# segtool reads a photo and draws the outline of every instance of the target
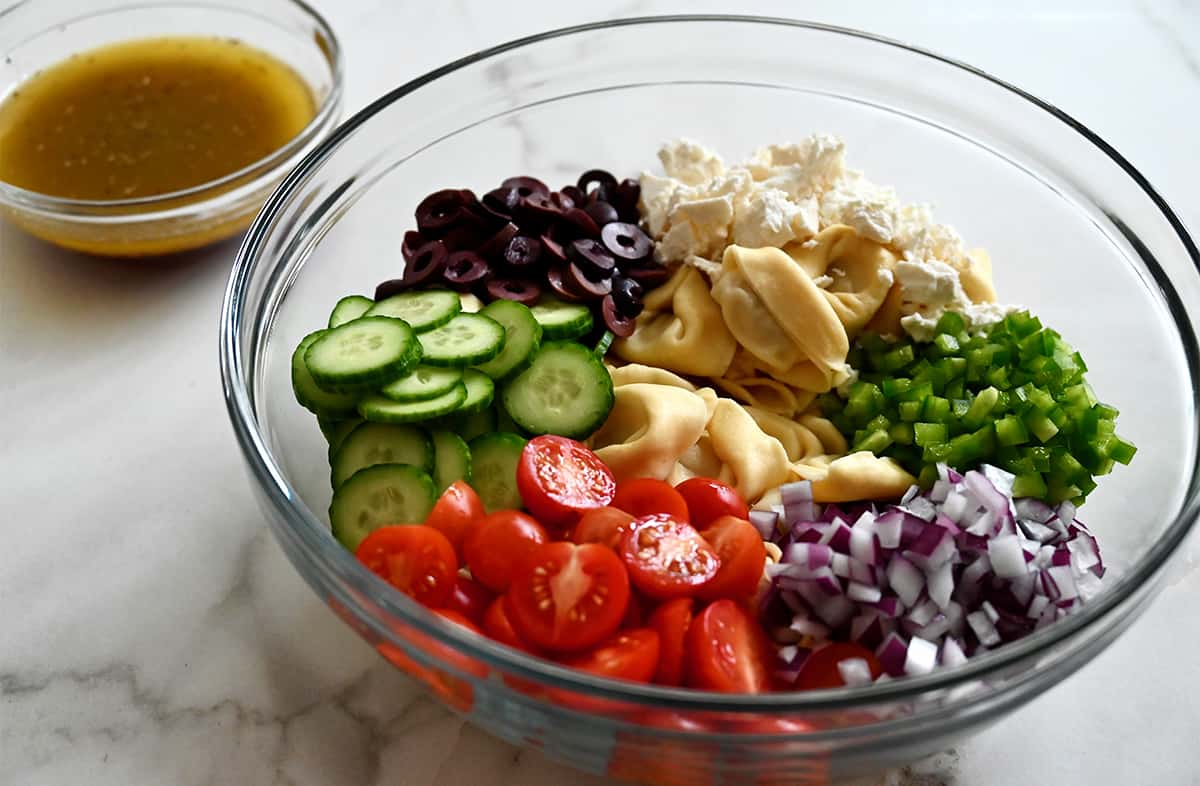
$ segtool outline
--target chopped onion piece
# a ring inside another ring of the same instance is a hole
[[[847,658],[838,662],[838,670],[846,686],[857,686],[868,685],[873,681],[869,665],[864,658]]]
[[[925,580],[923,574],[910,562],[901,556],[897,555],[891,559],[886,569],[886,575],[892,589],[906,606],[912,607],[916,602],[924,588]]]
[[[849,581],[846,593],[848,598],[854,601],[865,603],[875,603],[882,599],[882,592],[878,587],[866,585],[856,581]]]
[[[954,589],[953,566],[950,562],[946,562],[926,574],[926,579],[929,597],[937,606],[941,610],[946,610],[951,600],[951,596]]]
[[[897,549],[900,545],[904,516],[902,512],[891,510],[875,519],[875,530],[880,546],[885,549]]]
[[[919,637],[914,636],[908,645],[904,667],[904,672],[909,675],[919,675],[926,674],[932,671],[936,664],[938,652],[937,645]]]
[[[941,666],[950,667],[960,665],[966,662],[967,658],[959,642],[955,638],[951,637],[945,639],[942,644],[940,655]]]
[[[988,542],[988,555],[995,573],[998,577],[1010,579],[1028,574],[1025,556],[1018,537],[1014,535],[1006,535],[994,538]]]
[[[780,495],[786,519],[793,524],[800,522],[814,521],[818,518],[813,501],[812,483],[806,479],[786,484],[780,487]]]
[[[761,510],[757,509],[750,511],[748,520],[754,525],[760,536],[765,541],[770,541],[776,536],[779,518],[778,514],[771,510]]]

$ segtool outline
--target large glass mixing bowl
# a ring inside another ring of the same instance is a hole
[[[1135,169],[1099,138],[1055,108],[975,69],[901,44],[846,30],[780,20],[678,17],[618,21],[553,32],[483,51],[403,85],[357,114],[292,172],[257,217],[239,253],[222,313],[221,364],[229,410],[261,507],[287,555],[314,590],[373,646],[483,728],[589,771],[660,783],[818,783],[915,759],[978,731],[1073,673],[1126,629],[1154,595],[1167,562],[1197,519],[1197,341],[1185,304],[1200,305],[1197,249],[1176,216]],[[323,323],[334,301],[399,274],[401,236],[422,196],[445,186],[483,189],[513,174],[532,174],[557,185],[594,166],[629,175],[652,166],[659,142],[688,135],[736,159],[763,143],[796,139],[816,130],[845,138],[851,163],[913,202],[936,202],[938,217],[990,252],[1001,298],[1028,306],[1081,350],[1101,398],[1121,408],[1121,431],[1141,447],[1134,463],[1105,478],[1080,514],[1105,545],[1110,570],[1104,591],[1080,613],[954,669],[856,689],[756,696],[719,695],[606,681],[536,660],[451,627],[376,580],[331,538],[325,513],[330,495],[324,443],[312,416],[295,403],[289,383],[289,355],[302,336]]]

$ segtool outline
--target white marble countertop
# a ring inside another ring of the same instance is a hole
[[[227,421],[216,368],[217,315],[234,243],[154,266],[87,259],[54,250],[0,224],[0,523],[0,785],[385,784],[411,786],[602,783],[490,739],[424,698],[327,611],[297,576],[269,536],[255,507]],[[521,34],[596,18],[689,10],[793,15],[866,29],[931,47],[976,64],[1051,100],[1098,131],[1143,170],[1194,229],[1200,229],[1196,129],[1200,124],[1200,10],[1191,0],[957,3],[868,2],[639,2],[453,3],[318,0],[348,49],[347,109],[353,111],[390,87],[462,54]],[[1104,784],[1200,785],[1200,673],[1194,657],[1200,650],[1200,571],[1190,571],[1200,547],[1194,539],[1163,595],[1133,630],[1075,677],[955,751],[869,784]]]

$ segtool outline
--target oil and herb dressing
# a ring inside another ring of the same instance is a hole
[[[273,56],[235,40],[211,37],[163,37],[127,41],[80,53],[29,78],[0,103],[0,181],[48,196],[82,200],[116,200],[144,198],[182,190],[232,174],[276,151],[300,133],[317,112],[316,98],[300,75]]]

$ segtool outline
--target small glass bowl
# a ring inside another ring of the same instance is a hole
[[[0,13],[0,101],[34,73],[63,61],[72,54],[129,39],[177,35],[234,38],[269,54],[291,67],[308,84],[317,105],[316,115],[296,137],[269,155],[240,170],[198,186],[154,196],[117,200],[78,200],[50,196],[0,182],[0,212],[13,223],[40,238],[69,249],[103,256],[146,257],[187,250],[222,240],[245,229],[276,185],[340,120],[343,71],[341,48],[329,24],[309,6],[297,0],[123,0],[26,0]]]
[[[664,17],[606,22],[522,39],[457,61],[393,90],[348,121],[286,178],[247,233],[229,282],[221,320],[221,365],[228,410],[261,508],[287,556],[324,602],[377,651],[483,729],[589,772],[654,784],[822,784],[896,765],[948,748],[1051,689],[1102,651],[1140,615],[1161,586],[1165,566],[1195,525],[1200,508],[1199,433],[1200,348],[1187,304],[1200,303],[1200,252],[1179,219],[1136,169],[1095,134],[1052,106],[974,68],[905,45],[854,31],[789,21],[732,17]],[[437,188],[470,187],[480,193],[507,176],[529,173],[558,186],[594,166],[627,175],[652,166],[659,142],[691,136],[736,161],[765,143],[793,140],[815,131],[846,139],[848,163],[913,203],[937,201],[937,217],[991,253],[1002,299],[1026,305],[1080,350],[1101,398],[1121,408],[1120,431],[1140,447],[1135,462],[1105,477],[1080,513],[1105,547],[1105,588],[1078,613],[955,667],[863,687],[762,695],[726,695],[607,680],[530,657],[447,623],[380,581],[331,537],[326,512],[331,497],[326,447],[313,416],[296,403],[290,380],[290,356],[303,335],[324,324],[336,299],[402,273],[401,237],[420,198]]]

